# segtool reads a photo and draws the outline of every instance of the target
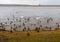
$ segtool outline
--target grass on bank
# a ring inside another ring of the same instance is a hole
[[[56,30],[58,31],[39,31],[41,32],[32,31],[30,32],[30,36],[27,36],[28,31],[22,32],[13,32],[13,33],[5,31],[0,31],[0,42],[60,42],[60,30]]]

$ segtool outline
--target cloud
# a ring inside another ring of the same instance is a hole
[[[39,4],[44,5],[60,5],[60,0],[0,0],[0,4],[24,4],[37,5]]]
[[[47,5],[60,5],[60,0],[40,0],[40,4]]]
[[[33,1],[35,0],[0,0],[0,4],[38,4],[38,1],[37,0]]]

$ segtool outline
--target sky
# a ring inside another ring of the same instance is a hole
[[[60,0],[0,0],[0,4],[23,4],[36,5],[40,5],[38,4],[43,5],[60,5]]]

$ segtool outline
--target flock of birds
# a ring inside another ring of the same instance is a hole
[[[15,18],[14,15],[11,21],[9,18],[7,18],[8,22],[3,22],[5,23],[1,22],[0,23],[0,30],[7,31],[27,31],[34,30],[38,31],[45,30],[52,30],[52,29],[51,25],[50,27],[46,26],[44,28],[42,24],[41,25],[42,21],[40,19],[42,18],[40,16],[30,17],[26,17],[22,16],[19,18]],[[47,18],[46,22],[47,22],[48,25],[50,21],[53,21],[53,18],[49,17],[51,18]],[[56,23],[56,28],[55,26],[54,31],[55,29],[59,29],[60,26],[59,23]]]

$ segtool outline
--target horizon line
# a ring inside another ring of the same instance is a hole
[[[40,5],[36,5],[24,4],[0,4],[0,6],[23,6],[34,7],[60,7],[60,5],[42,5],[38,4]]]

